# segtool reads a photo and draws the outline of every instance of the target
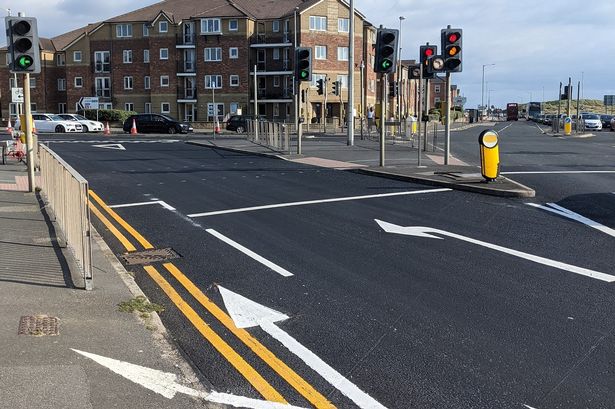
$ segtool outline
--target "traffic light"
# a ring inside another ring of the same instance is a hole
[[[375,62],[374,71],[377,73],[390,73],[394,72],[397,64],[397,54],[399,30],[395,29],[386,29],[380,28],[377,32],[377,37],[375,55]]]
[[[437,52],[437,46],[427,44],[420,46],[419,53],[421,66],[423,67],[423,78],[429,79],[433,78],[434,74],[428,71],[429,58],[435,56]]]
[[[436,55],[429,58],[428,57],[426,68],[427,72],[433,74],[444,72],[446,71],[445,66],[445,62],[443,56],[439,55]]]
[[[6,16],[5,20],[9,58],[9,69],[11,73],[41,73],[39,43],[37,28],[37,22],[36,18],[30,17],[18,17]]]
[[[565,86],[564,87],[564,92],[561,96],[561,100],[566,100],[571,99],[572,95],[572,87],[571,87],[567,85]]]
[[[301,47],[296,49],[295,56],[295,78],[299,81],[312,81],[312,52],[311,48],[305,47]]]
[[[334,81],[332,84],[332,92],[335,96],[339,96],[340,94],[341,82],[339,81]]]
[[[320,79],[318,80],[317,81],[317,91],[318,95],[323,95],[324,93],[324,79]]]
[[[301,92],[301,103],[304,103],[306,100],[306,90],[302,89]]]
[[[398,86],[397,82],[393,81],[389,83],[389,97],[396,97],[398,94]]]
[[[417,65],[411,65],[409,68],[409,79],[420,79],[420,73],[421,65]]]
[[[441,30],[441,44],[444,63],[445,71],[450,72],[462,72],[462,29],[455,29],[447,28]]]

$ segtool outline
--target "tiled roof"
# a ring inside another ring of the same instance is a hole
[[[93,23],[80,28],[71,31],[52,38],[51,40],[56,50],[61,50],[75,40],[80,36],[89,32],[100,25],[102,23]]]

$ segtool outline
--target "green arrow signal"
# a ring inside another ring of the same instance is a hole
[[[384,69],[389,69],[392,65],[392,64],[391,60],[387,59],[384,59],[381,64],[381,67]]]
[[[300,72],[300,77],[303,79],[308,78],[309,74],[309,72],[305,70],[304,70]]]
[[[34,63],[33,58],[27,55],[22,55],[24,56],[20,56],[17,60],[17,66],[23,69],[27,69],[28,68]]]

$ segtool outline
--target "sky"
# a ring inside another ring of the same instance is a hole
[[[586,0],[582,3],[574,0],[460,0],[456,1],[432,0],[354,0],[355,6],[373,25],[394,28],[400,28],[400,16],[403,16],[401,43],[403,59],[417,59],[419,47],[423,43],[440,44],[440,30],[448,25],[463,29],[463,72],[452,74],[452,81],[467,99],[466,108],[480,106],[483,68],[485,73],[484,102],[503,108],[507,102],[519,102],[547,100],[556,100],[560,82],[567,83],[570,76],[574,85],[582,81],[582,97],[602,100],[604,94],[615,94],[615,47],[613,21],[615,14],[615,2],[611,0]],[[155,0],[43,0],[0,0],[3,10],[10,9],[14,15],[20,10],[38,19],[39,36],[52,37],[90,23],[106,19],[156,2]]]

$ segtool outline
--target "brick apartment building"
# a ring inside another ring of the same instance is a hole
[[[190,121],[212,121],[214,113],[221,117],[233,112],[253,113],[254,89],[254,65],[256,71],[259,112],[271,119],[292,121],[294,117],[293,84],[293,55],[296,25],[297,46],[311,47],[313,56],[313,82],[300,84],[300,110],[306,121],[317,122],[325,113],[328,118],[341,117],[349,111],[347,91],[349,8],[345,0],[211,0],[205,3],[197,0],[168,0],[71,31],[50,39],[40,38],[42,73],[31,77],[33,110],[40,112],[75,112],[81,97],[98,96],[101,107],[167,114]],[[358,113],[375,104],[378,80],[373,70],[375,29],[358,11],[355,15],[355,96],[353,104]],[[17,85],[4,65],[0,70],[0,107],[3,119],[17,114],[17,106],[10,101],[10,88]],[[342,83],[340,96],[327,95],[327,99],[316,94],[316,80],[326,77],[329,81],[328,90],[336,79]],[[0,60],[7,59],[5,48],[0,51]]]

